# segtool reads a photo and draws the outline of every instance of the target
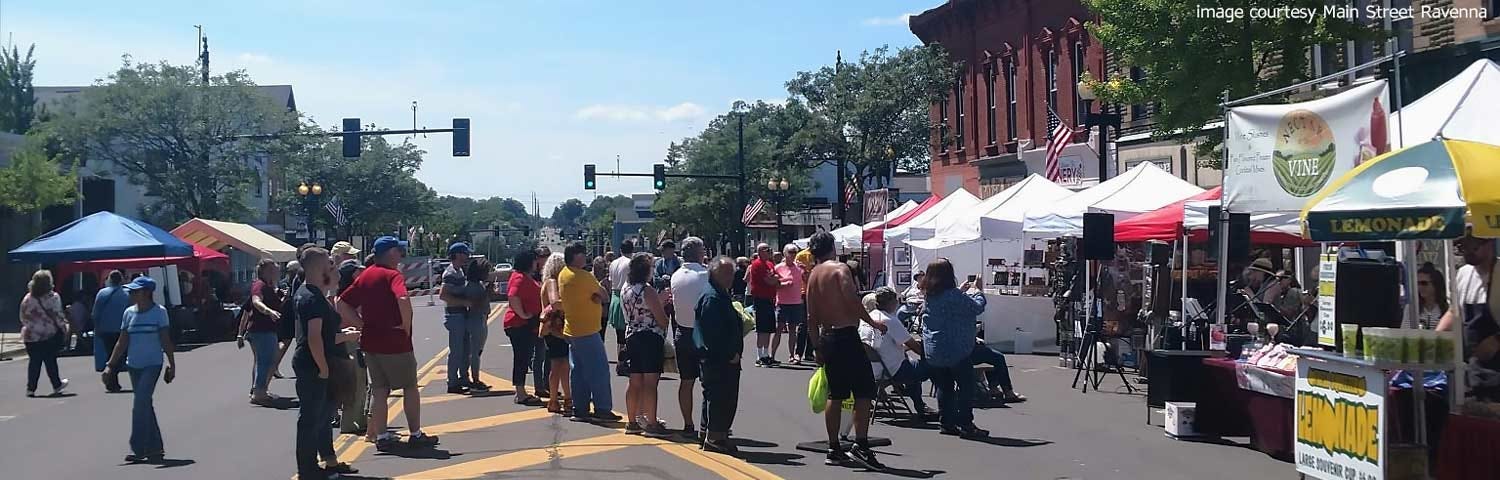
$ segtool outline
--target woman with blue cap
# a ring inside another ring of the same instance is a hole
[[[170,335],[170,325],[166,309],[155,302],[153,296],[157,283],[148,276],[139,276],[123,287],[129,293],[132,304],[124,313],[120,336],[103,376],[110,378],[118,368],[122,359],[131,380],[134,398],[132,413],[130,444],[132,453],[125,457],[126,463],[161,462],[165,455],[163,441],[153,404],[153,397],[158,377],[170,384],[175,378],[174,345]]]

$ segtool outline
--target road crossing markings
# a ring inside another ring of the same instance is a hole
[[[655,446],[657,448],[711,472],[727,480],[781,480],[779,476],[734,457],[720,454],[704,452],[691,445],[674,443]]]
[[[424,428],[424,432],[433,435],[470,432],[488,428],[492,428],[509,424],[551,417],[553,414],[543,409],[537,408],[515,412],[442,424]]]
[[[428,480],[474,478],[496,473],[518,470],[555,461],[624,449],[632,446],[655,445],[667,442],[642,436],[615,433],[607,435],[562,443],[542,448],[532,448],[450,466],[393,477],[397,480]]]

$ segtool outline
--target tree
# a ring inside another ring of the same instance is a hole
[[[616,218],[616,208],[633,207],[633,200],[628,196],[621,195],[619,196],[597,196],[590,203],[579,220],[580,226],[594,235],[607,236],[613,232],[613,225]]]
[[[256,90],[256,86],[243,70],[212,77],[205,85],[196,67],[145,63],[131,64],[127,55],[121,68],[107,79],[73,97],[54,113],[55,130],[71,155],[86,162],[102,162],[128,177],[129,181],[144,188],[158,200],[144,207],[143,216],[160,225],[174,225],[192,217],[234,221],[253,220],[245,198],[250,187],[259,179],[254,163],[302,148],[306,141],[298,138],[231,140],[231,135],[289,133],[303,128],[296,114]]]
[[[1327,2],[1320,0],[1167,0],[1144,2],[1137,0],[1087,0],[1087,6],[1101,21],[1088,27],[1118,63],[1143,69],[1145,76],[1137,82],[1117,73],[1104,81],[1090,82],[1100,99],[1111,104],[1153,103],[1154,135],[1159,138],[1204,139],[1198,146],[1200,166],[1220,168],[1222,131],[1203,132],[1204,125],[1223,116],[1219,106],[1226,92],[1233,99],[1298,83],[1311,78],[1308,51],[1315,45],[1341,45],[1332,51],[1343,52],[1344,41],[1378,39],[1381,32],[1331,15],[1314,15],[1312,19],[1237,19],[1232,22],[1196,13],[1202,8],[1250,9],[1283,7],[1316,9],[1319,13]]]
[[[0,49],[0,129],[11,133],[24,134],[30,129],[36,116],[36,102],[34,94],[33,73],[35,62],[33,55],[35,45],[31,45],[23,58],[15,46],[8,50]]]
[[[281,209],[299,214],[310,208],[317,225],[334,226],[334,219],[324,206],[336,196],[348,222],[344,229],[346,233],[362,232],[371,234],[397,232],[398,228],[431,223],[440,214],[436,193],[414,176],[421,165],[425,152],[410,143],[392,144],[381,136],[367,136],[362,139],[360,156],[355,158],[343,157],[341,140],[324,137],[303,137],[306,143],[279,164],[278,176],[284,179],[289,191],[279,196]],[[289,190],[304,182],[323,185],[323,196],[315,203],[304,203],[304,198]],[[450,235],[458,232],[456,228],[439,230],[438,225],[424,225],[429,232]]]
[[[26,214],[36,213],[49,206],[71,203],[76,192],[77,180],[72,168],[66,169],[62,168],[58,159],[48,154],[43,144],[45,140],[39,135],[28,135],[23,146],[12,154],[9,165],[0,170],[0,205],[16,212]]]
[[[856,62],[823,67],[813,72],[799,72],[786,84],[789,94],[813,116],[796,138],[796,149],[801,159],[814,162],[808,166],[845,160],[852,169],[845,175],[862,185],[869,178],[885,178],[894,167],[919,174],[928,170],[932,128],[930,109],[933,103],[944,100],[957,80],[958,67],[941,47],[934,44],[900,49],[893,54],[885,47],[863,52]],[[863,206],[845,211],[861,212]],[[864,203],[861,191],[857,204]]]
[[[585,212],[585,205],[578,199],[572,198],[558,205],[554,210],[550,218],[552,225],[558,228],[574,228],[580,226],[578,222]]]

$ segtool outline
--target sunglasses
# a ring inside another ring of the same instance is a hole
[[[1416,283],[1420,286],[1427,286],[1431,285],[1431,282],[1424,280],[1420,280]]]

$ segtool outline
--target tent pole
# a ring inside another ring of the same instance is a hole
[[[1183,349],[1186,349],[1188,327],[1192,319],[1188,318],[1186,306],[1188,297],[1188,269],[1190,262],[1189,232],[1184,228],[1182,239],[1181,276],[1181,304],[1180,311],[1183,324],[1181,337],[1184,345]]]
[[[1218,248],[1217,266],[1215,316],[1215,324],[1224,325],[1226,314],[1225,308],[1227,301],[1228,275],[1229,225],[1229,212],[1226,207],[1228,195],[1221,195],[1220,215],[1218,219],[1219,237]],[[1229,153],[1226,141],[1230,138],[1228,117],[1229,93],[1227,89],[1223,94],[1224,103],[1221,107],[1221,113],[1224,119],[1223,126],[1223,139],[1221,143],[1222,153],[1221,166],[1227,169],[1229,162]]]

